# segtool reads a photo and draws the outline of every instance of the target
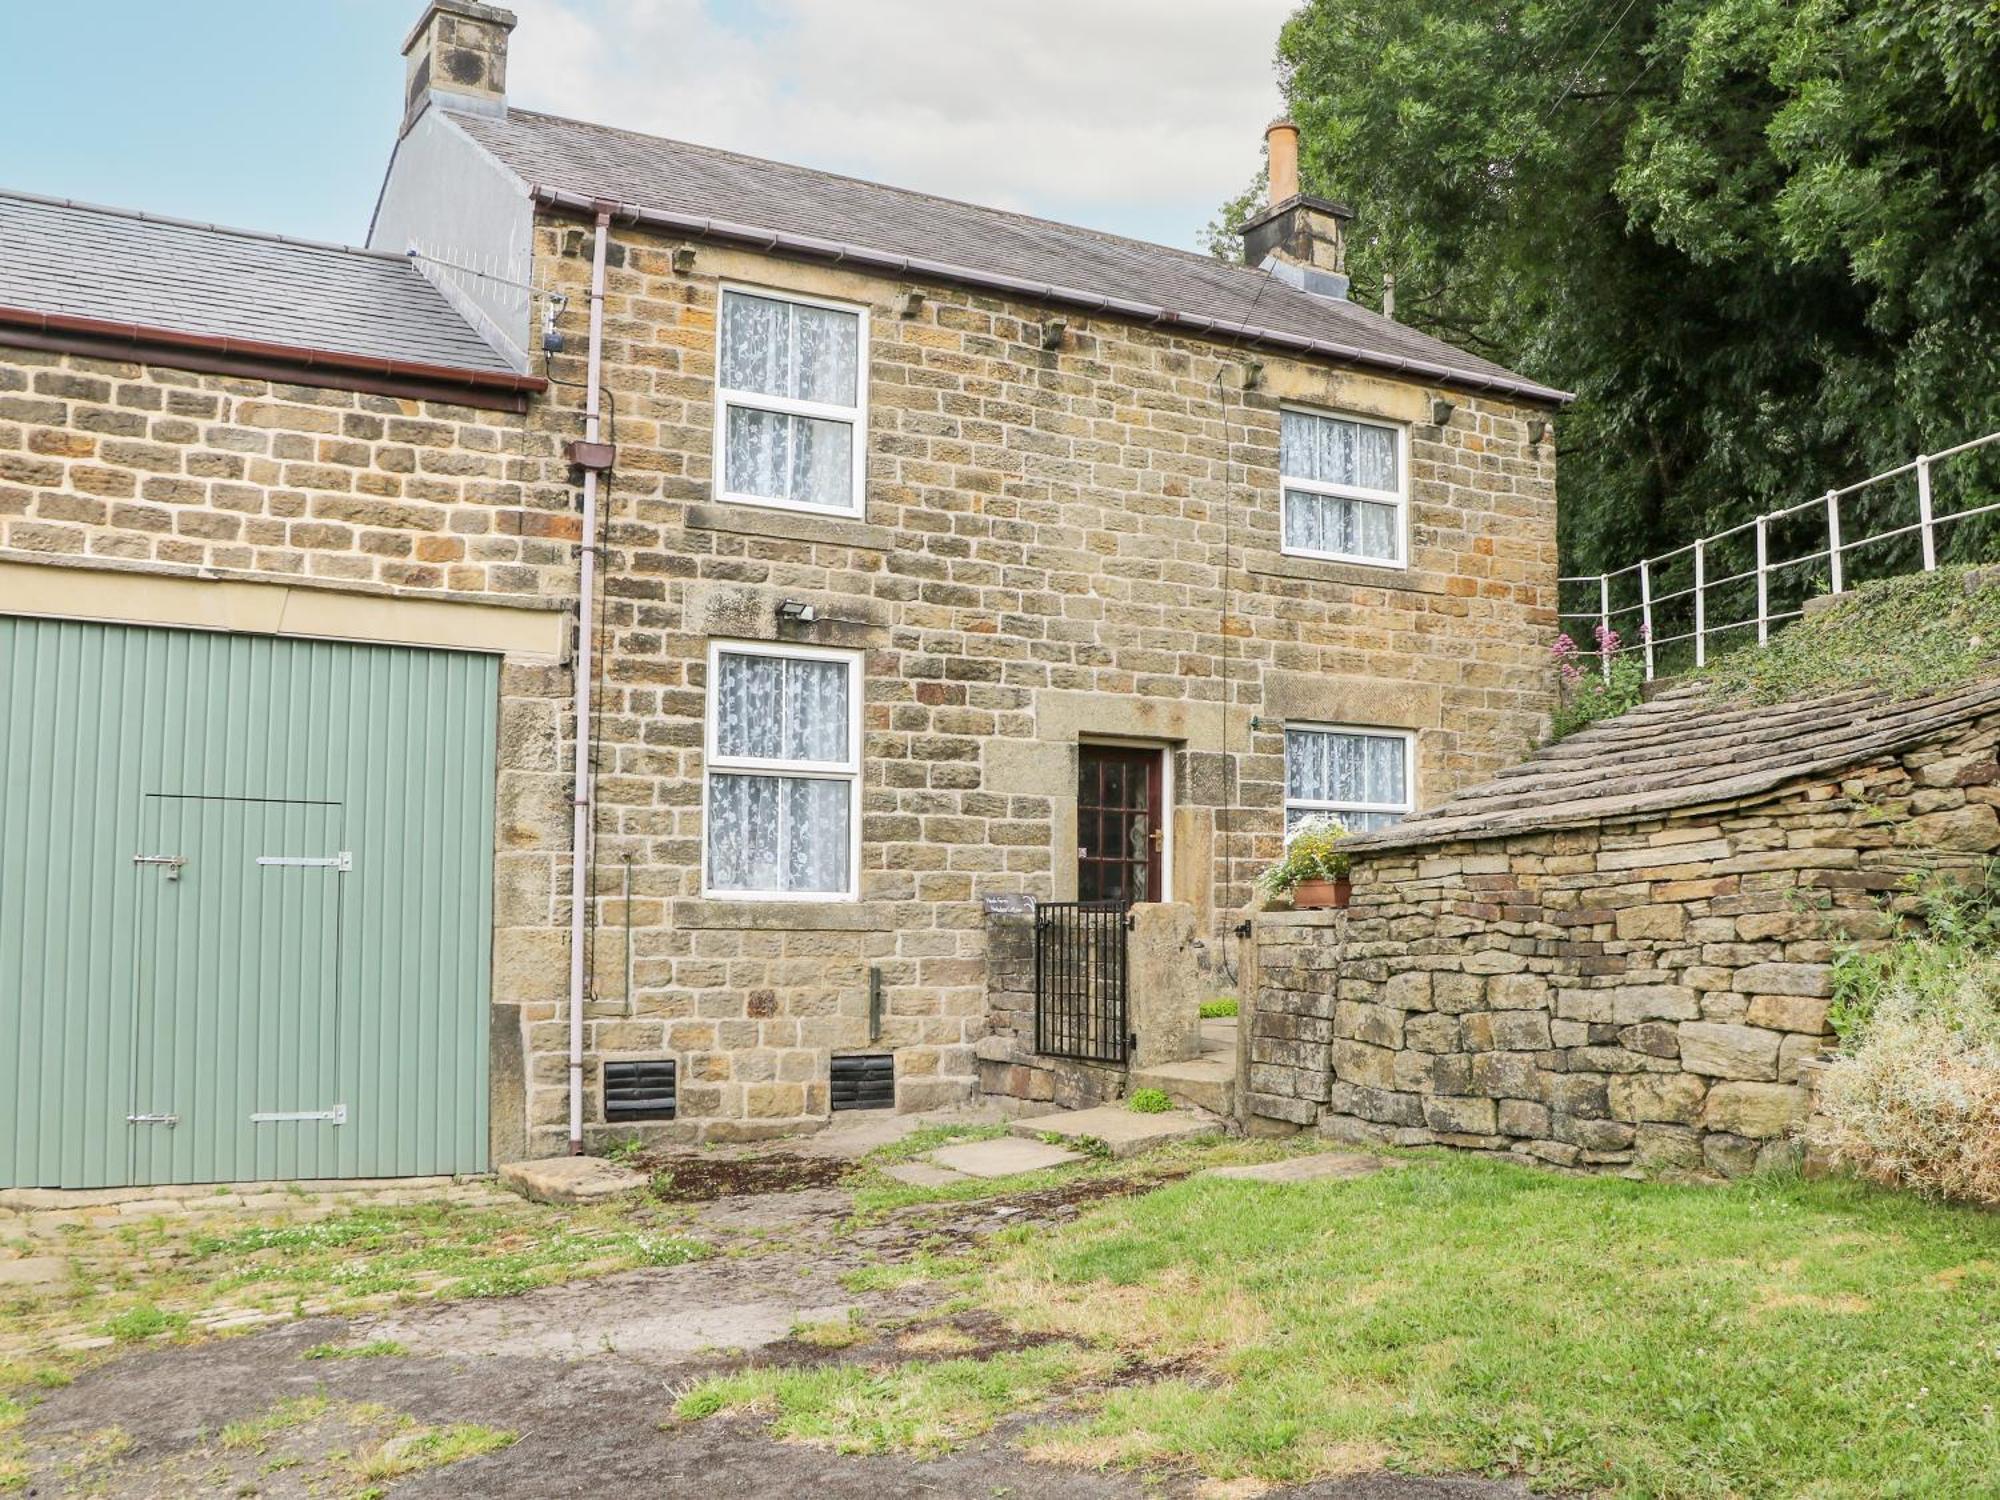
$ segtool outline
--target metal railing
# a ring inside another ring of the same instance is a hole
[[[1950,525],[2000,510],[2000,499],[1939,511],[1933,466],[2000,442],[2000,432],[1993,432],[1787,507],[1612,572],[1559,578],[1559,589],[1590,588],[1590,608],[1558,611],[1559,628],[1569,621],[1590,622],[1594,651],[1577,641],[1577,657],[1596,657],[1608,678],[1615,653],[1636,644],[1643,650],[1645,678],[1656,676],[1658,657],[1672,647],[1689,646],[1695,668],[1706,664],[1711,643],[1754,628],[1757,645],[1766,644],[1773,626],[1803,615],[1808,594],[1816,585],[1835,595],[1845,591],[1851,560],[1864,550],[1915,536],[1917,555],[1892,562],[1885,575],[1907,571],[1919,557],[1924,572],[1938,567],[1938,534]],[[1843,536],[1841,505],[1845,499],[1913,475],[1917,519],[1852,541]],[[1637,615],[1637,643],[1626,640],[1619,622]],[[1725,615],[1740,599],[1744,614],[1717,622],[1718,605]],[[1614,594],[1630,595],[1635,584],[1637,598],[1614,606]],[[1824,562],[1816,576],[1799,571]]]

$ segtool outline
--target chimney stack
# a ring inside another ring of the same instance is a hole
[[[403,128],[406,132],[432,101],[463,111],[500,115],[506,113],[506,69],[508,38],[517,21],[513,12],[471,0],[431,0],[401,49],[406,59],[406,103]]]
[[[1315,295],[1346,300],[1349,282],[1345,272],[1344,225],[1353,215],[1346,205],[1302,193],[1298,165],[1299,129],[1290,119],[1279,119],[1267,127],[1269,201],[1266,209],[1242,228],[1245,262]]]

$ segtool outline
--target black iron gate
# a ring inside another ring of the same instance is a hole
[[[1040,1054],[1123,1064],[1128,1057],[1127,982],[1127,934],[1130,924],[1129,905],[1123,902],[1057,902],[1036,905],[1036,1051]]]

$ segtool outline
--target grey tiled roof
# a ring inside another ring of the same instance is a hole
[[[405,256],[297,240],[22,194],[0,193],[0,306],[310,350],[493,373],[512,373],[512,367],[454,309]]]
[[[924,260],[1166,308],[1175,313],[1345,345],[1385,362],[1404,360],[1449,368],[1479,382],[1546,399],[1560,393],[1357,305],[1307,294],[1257,270],[1176,249],[777,162],[513,108],[503,117],[453,111],[450,119],[529,186],[616,200],[624,206],[701,217]]]
[[[1897,750],[1985,714],[2000,713],[2000,675],[1992,675],[1936,695],[1902,699],[1867,687],[1775,704],[1714,701],[1703,682],[1671,688],[1640,707],[1567,737],[1496,776],[1394,826],[1353,840],[1356,859],[1380,849],[1450,843],[1758,799],[1792,782],[1837,771]]]

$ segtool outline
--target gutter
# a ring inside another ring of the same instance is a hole
[[[199,334],[145,325],[0,305],[0,329],[15,328],[34,334],[58,337],[68,335],[119,345],[163,351],[183,350],[225,360],[292,366],[319,373],[347,373],[372,379],[417,382],[425,385],[492,393],[529,394],[545,391],[548,382],[542,377],[511,372],[488,371],[266,342],[221,335]]]
[[[1574,393],[1515,378],[1472,372],[1437,362],[1391,355],[1340,342],[1176,311],[1160,306],[928,259],[893,254],[868,247],[665,210],[613,203],[609,211],[616,217],[638,225],[744,245],[762,251],[855,266],[894,276],[938,280],[1184,331],[1201,336],[1315,356],[1475,390],[1494,391],[1556,406],[1573,400]],[[598,214],[605,201],[562,189],[533,185],[529,196],[542,207],[578,214]]]
[[[593,739],[594,603],[598,529],[597,500],[599,465],[592,463],[584,466],[582,501],[577,645],[575,675],[575,747],[571,889],[569,1020],[569,1150],[572,1155],[583,1155],[585,949],[587,938],[586,910],[591,836],[594,830],[594,787],[591,766]],[[589,307],[584,443],[594,445],[600,442],[600,406],[606,266],[612,204],[595,205],[595,225]]]

